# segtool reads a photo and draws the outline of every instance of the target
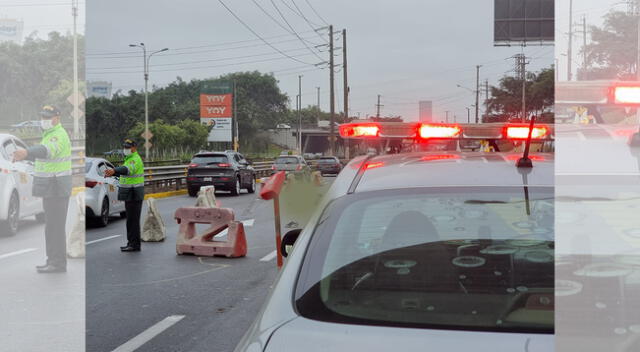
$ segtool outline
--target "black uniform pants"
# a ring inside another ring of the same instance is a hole
[[[43,199],[43,206],[45,214],[45,237],[47,261],[50,265],[62,267],[66,267],[67,262],[66,251],[66,224],[68,209],[69,197],[47,197]]]
[[[141,238],[140,221],[142,208],[143,204],[143,200],[130,200],[125,202],[125,206],[127,218],[126,219],[127,235],[128,245],[135,248],[140,248]]]

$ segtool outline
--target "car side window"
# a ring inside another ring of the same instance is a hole
[[[104,177],[105,175],[105,171],[107,167],[105,163],[106,162],[100,162],[97,167],[97,172],[99,176]]]
[[[13,140],[8,140],[3,144],[2,149],[2,153],[4,158],[11,161],[13,153],[17,150],[16,145],[15,145]]]
[[[240,154],[235,154],[234,157],[235,161],[240,164],[241,164],[241,159],[239,155]]]
[[[23,149],[27,149],[27,147],[22,141],[17,139],[13,139],[15,143],[18,147]]]

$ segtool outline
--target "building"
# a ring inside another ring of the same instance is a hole
[[[433,106],[432,101],[419,101],[419,121],[422,122],[433,122]]]
[[[94,81],[87,83],[87,92],[89,97],[99,97],[104,98],[111,99],[112,95],[112,83],[104,81]]]
[[[4,18],[0,18],[0,42],[5,42],[10,41],[18,44],[22,44],[22,38],[23,34],[24,22],[17,20]]]

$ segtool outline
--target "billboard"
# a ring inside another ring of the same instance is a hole
[[[21,21],[10,19],[0,19],[0,42],[11,41],[18,44],[22,43],[22,38],[24,23]]]
[[[554,21],[555,15],[554,10],[555,4],[554,0],[494,0],[494,45],[498,46],[516,44],[553,44],[554,38]]]
[[[94,97],[111,99],[112,95],[112,85],[110,82],[100,81],[92,81],[87,83],[87,91],[89,97]]]
[[[208,139],[209,142],[232,142],[233,134],[233,86],[231,82],[211,82],[203,86],[200,96],[200,115],[201,123],[211,127],[210,133]]]

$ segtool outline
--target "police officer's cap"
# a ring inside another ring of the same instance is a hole
[[[49,119],[58,116],[60,116],[60,112],[56,107],[48,105],[47,105],[42,108],[40,115],[42,118],[46,118]]]
[[[125,148],[129,148],[136,147],[137,145],[137,144],[134,140],[130,139],[125,139],[123,143],[123,147]]]

